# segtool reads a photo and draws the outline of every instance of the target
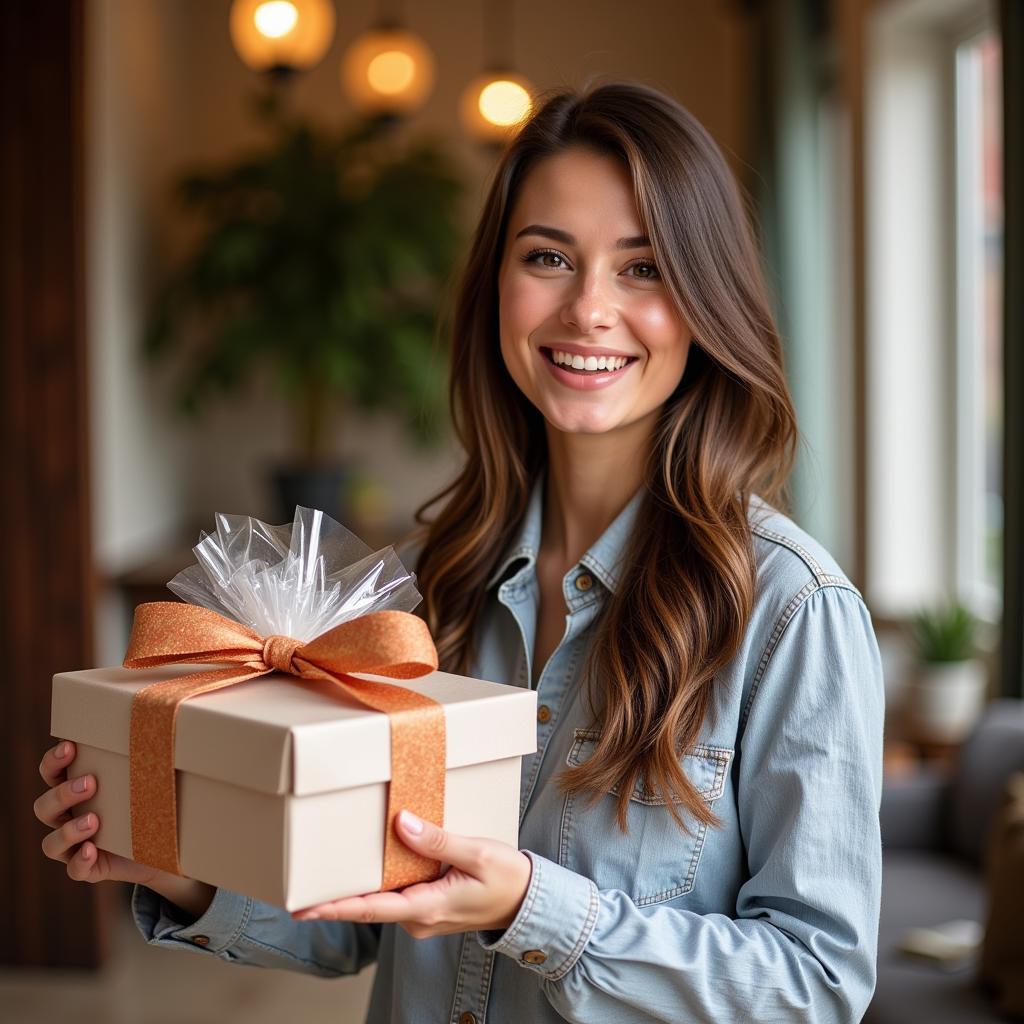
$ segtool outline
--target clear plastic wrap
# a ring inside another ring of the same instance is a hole
[[[187,602],[205,607],[251,627],[262,636],[283,635],[305,643],[346,621],[367,613],[384,610],[412,611],[422,599],[415,587],[415,575],[406,570],[391,546],[373,553],[358,537],[321,511],[297,505],[292,525],[273,526],[247,516],[217,513],[215,534],[203,533],[194,549],[198,563],[182,571],[167,584],[170,590]]]

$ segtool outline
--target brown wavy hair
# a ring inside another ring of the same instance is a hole
[[[628,802],[637,784],[665,800],[677,822],[686,827],[678,807],[710,826],[718,820],[681,768],[680,752],[695,744],[708,711],[715,675],[736,653],[753,607],[756,567],[747,509],[752,493],[781,508],[789,508],[788,481],[798,437],[777,328],[773,323],[753,233],[737,184],[717,145],[694,117],[670,97],[641,84],[617,82],[550,94],[505,149],[493,176],[455,297],[452,326],[450,399],[453,427],[467,457],[458,478],[416,512],[423,544],[417,566],[424,615],[436,640],[443,669],[470,673],[478,613],[484,605],[486,585],[521,525],[531,489],[548,462],[544,421],[506,372],[499,350],[498,277],[510,212],[529,170],[546,157],[580,146],[621,160],[632,177],[635,201],[665,285],[693,336],[685,373],[660,413],[646,466],[640,529],[629,540],[620,585],[601,611],[585,671],[590,712],[600,735],[591,759],[562,773],[561,785],[595,799],[616,789],[618,825],[625,831]],[[426,512],[440,501],[444,506],[431,521]]]

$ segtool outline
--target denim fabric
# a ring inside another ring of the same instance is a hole
[[[712,706],[697,743],[681,755],[684,770],[721,821],[721,827],[675,826],[666,807],[639,787],[632,794],[626,836],[615,825],[615,795],[604,795],[593,807],[556,785],[558,772],[591,756],[596,738],[579,681],[595,619],[620,580],[622,556],[642,499],[640,491],[563,580],[567,630],[539,679],[538,751],[522,764],[520,844],[532,860],[532,878],[518,917],[504,933],[471,933],[416,941],[398,927],[297,921],[274,907],[220,889],[207,913],[191,924],[151,891],[137,887],[133,904],[138,927],[151,943],[244,964],[293,969],[326,976],[352,973],[375,959],[378,965],[368,1020],[374,1024],[610,1022],[858,1021],[874,989],[881,862],[879,827],[883,693],[881,664],[869,614],[859,594],[826,551],[784,516],[756,498],[749,509],[758,568],[755,608],[739,650],[715,682]],[[529,687],[538,598],[535,564],[541,533],[542,485],[537,485],[516,542],[492,579],[480,626],[475,676]]]

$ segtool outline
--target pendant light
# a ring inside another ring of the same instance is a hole
[[[243,62],[254,70],[280,76],[312,67],[322,59],[331,45],[335,30],[335,11],[331,0],[234,0],[229,14],[229,30],[235,48]]]
[[[509,52],[512,48],[513,26],[512,0],[484,0],[484,31],[488,60],[486,70],[471,80],[462,93],[459,112],[465,129],[472,137],[488,146],[500,146],[514,133],[516,126],[528,117],[532,110],[533,87],[525,77],[514,71]]]
[[[382,2],[374,27],[361,35],[350,45],[343,58],[341,72],[343,89],[357,112],[373,116],[408,116],[420,108],[431,95],[435,78],[435,61],[430,49],[421,38],[404,27],[396,10],[385,10]]]

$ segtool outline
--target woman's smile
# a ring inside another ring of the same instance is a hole
[[[607,387],[622,378],[632,365],[637,362],[637,357],[609,354],[605,354],[606,350],[579,346],[560,346],[556,347],[540,347],[537,351],[554,378],[567,387],[585,390]]]

